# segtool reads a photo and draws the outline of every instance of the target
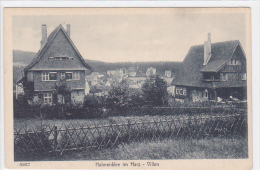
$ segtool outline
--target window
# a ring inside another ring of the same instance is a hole
[[[207,73],[203,73],[203,80],[208,81],[215,81],[213,80],[218,81],[220,80],[220,73],[211,73],[205,72]]]
[[[69,60],[69,57],[54,57],[55,62],[56,61]]]
[[[177,87],[176,92],[176,94],[179,94],[179,89]]]
[[[222,79],[223,81],[227,81],[228,79],[228,74],[226,73],[222,73]]]
[[[51,104],[52,102],[52,93],[51,92],[47,92],[45,93],[44,94],[44,103]]]
[[[66,80],[72,80],[72,72],[66,72],[65,76],[66,74],[65,78],[66,76]]]
[[[220,78],[220,73],[217,73],[213,74],[213,80],[219,80]]]
[[[42,81],[49,81],[49,73],[42,73]]]
[[[61,80],[65,80],[66,76],[65,77],[65,72],[62,72],[61,75]]]
[[[55,72],[49,72],[51,73],[46,72],[44,73],[42,73],[42,81],[56,81],[57,79],[57,73]]]
[[[203,79],[206,80],[210,80],[211,76],[210,73],[203,73]]]
[[[74,80],[80,80],[80,72],[74,72]]]
[[[231,59],[231,65],[234,65],[235,63],[235,59]]]
[[[50,72],[49,75],[49,79],[52,80],[57,80],[57,72]]]
[[[72,80],[80,80],[80,72],[68,72],[64,73],[65,72],[61,73],[61,79]]]
[[[207,88],[204,92],[204,98],[208,98],[208,91]]]
[[[240,61],[236,59],[231,59],[231,65],[239,65],[239,63]]]
[[[61,56],[57,57],[59,56],[55,56],[53,57],[49,57],[50,62],[51,61],[55,61],[53,60],[58,61],[64,61],[68,60],[72,61],[73,59],[73,57]]]
[[[246,80],[247,79],[246,74],[247,73],[242,73],[242,80]]]
[[[187,93],[186,88],[178,87],[176,87],[176,94],[179,95],[186,95]]]
[[[183,95],[187,95],[186,89],[183,90]]]
[[[180,91],[180,95],[183,95],[183,89],[181,87]]]

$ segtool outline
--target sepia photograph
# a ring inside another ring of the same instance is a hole
[[[9,55],[4,56],[12,71],[8,73],[8,114],[8,122],[10,140],[8,156],[16,163],[25,167],[38,162],[94,161],[92,168],[162,168],[162,161],[197,160],[239,161],[250,165],[252,157],[251,137],[251,59],[250,8],[127,8],[35,9],[9,9],[5,11],[9,17],[5,31],[9,37],[7,50]]]

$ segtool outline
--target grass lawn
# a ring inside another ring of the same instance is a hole
[[[233,139],[222,138],[218,138],[195,140],[191,140],[187,141],[181,140],[167,139],[159,141],[152,141],[134,142],[121,144],[115,147],[107,149],[97,150],[92,151],[70,152],[64,153],[58,160],[138,160],[161,159],[227,159],[248,158],[248,143],[246,139],[238,137]]]

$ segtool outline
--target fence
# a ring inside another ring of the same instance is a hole
[[[56,158],[63,154],[65,151],[82,150],[87,150],[108,148],[124,142],[148,140],[153,141],[169,138],[176,140],[180,139],[186,141],[190,140],[211,139],[215,137],[226,138],[233,138],[237,136],[247,138],[247,115],[243,114],[229,114],[231,115],[209,116],[203,116],[197,117],[191,116],[179,117],[177,118],[172,116],[154,117],[150,120],[129,119],[125,119],[118,121],[113,121],[109,123],[100,122],[93,122],[92,126],[87,123],[65,125],[57,126],[46,126],[39,129],[32,127],[28,129],[21,128],[17,129],[15,127],[14,140],[14,150],[15,160],[34,160],[41,159],[46,156]]]
[[[191,106],[163,107],[153,107],[149,106],[135,107],[113,108],[114,109],[102,108],[85,108],[80,105],[46,105],[42,107],[31,106],[30,108],[19,108],[14,111],[14,118],[29,118],[42,117],[46,119],[54,119],[52,118],[61,119],[80,119],[101,118],[113,116],[142,115],[181,115],[185,114],[189,116],[203,113],[212,114],[216,114],[223,113],[227,114],[246,113],[247,111],[247,106],[245,105],[239,106],[241,105],[223,105],[201,106],[197,106],[191,107]]]

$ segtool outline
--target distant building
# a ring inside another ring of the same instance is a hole
[[[121,68],[120,69],[114,70],[107,70],[107,75],[112,76],[114,76],[123,77],[126,72],[126,70]]]
[[[103,82],[102,81],[100,78],[104,76],[104,75],[97,72],[92,72],[92,73],[86,76],[86,81],[87,81],[89,85],[97,85]]]
[[[169,77],[168,78],[172,76],[171,71],[172,70],[165,70],[165,77]]]
[[[130,77],[135,77],[137,74],[137,68],[133,67],[131,67],[128,69],[128,73]]]
[[[146,75],[147,77],[153,75],[157,74],[156,73],[156,68],[150,67],[146,70]]]
[[[129,84],[129,87],[132,88],[136,89],[140,89],[147,79],[147,77],[129,77],[126,79]]]

